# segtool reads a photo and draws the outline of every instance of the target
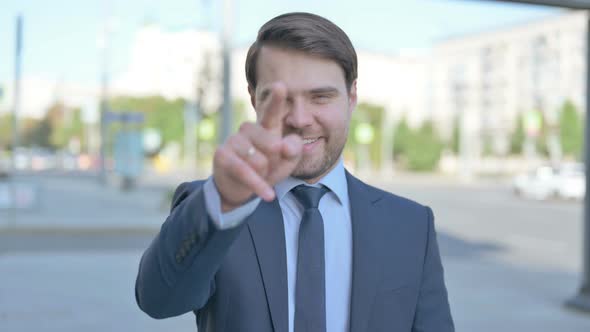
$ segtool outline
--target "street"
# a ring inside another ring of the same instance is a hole
[[[112,187],[100,187],[93,178],[78,176],[38,176],[25,179],[39,185],[39,205],[31,210],[13,212],[0,209],[0,330],[5,331],[99,331],[196,331],[193,314],[160,321],[151,319],[140,311],[135,303],[133,287],[140,257],[166,216],[166,190],[174,185],[144,183],[135,191],[124,193]],[[563,306],[564,301],[575,293],[580,284],[581,259],[582,203],[557,201],[539,202],[515,198],[506,184],[490,182],[465,185],[446,181],[415,181],[395,178],[385,181],[376,178],[368,182],[433,207],[450,300],[457,331],[590,331],[590,315],[571,311]]]

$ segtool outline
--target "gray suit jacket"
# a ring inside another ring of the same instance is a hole
[[[280,206],[276,200],[269,203],[262,201],[253,214],[241,225],[228,230],[217,230],[206,212],[202,181],[180,184],[174,195],[171,212],[160,231],[142,257],[135,287],[137,303],[142,310],[153,318],[166,318],[194,311],[200,332],[215,331],[288,332],[287,275],[284,232]],[[353,235],[353,270],[351,290],[350,331],[386,331],[441,332],[454,331],[435,232],[432,211],[427,207],[367,185],[347,172]]]

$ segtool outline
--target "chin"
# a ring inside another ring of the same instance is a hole
[[[302,160],[298,166],[295,169],[292,174],[293,177],[303,180],[314,180],[320,178],[332,168],[333,164],[334,163],[329,161],[331,160],[325,159],[319,163],[311,164],[306,160]]]

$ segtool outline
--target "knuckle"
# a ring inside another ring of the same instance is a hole
[[[236,147],[236,144],[239,143],[239,138],[238,140],[237,134],[235,134],[228,137],[226,143],[231,147]]]
[[[227,167],[230,163],[230,158],[228,150],[224,147],[220,147],[215,151],[214,158],[214,162],[220,166],[223,167]]]
[[[258,161],[258,167],[261,171],[265,171],[268,169],[269,163],[268,159],[265,157],[261,156]]]
[[[236,176],[241,179],[246,179],[250,176],[249,167],[241,167],[241,165],[235,164],[233,168],[233,171]]]
[[[252,128],[253,124],[249,122],[244,122],[240,125],[239,132],[241,133],[245,133],[249,132]]]

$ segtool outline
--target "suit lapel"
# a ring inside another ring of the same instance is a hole
[[[288,332],[288,302],[287,295],[288,287],[287,282],[286,249],[284,231],[284,225],[280,205],[276,199],[269,203],[262,200],[258,207],[252,215],[248,218],[247,223],[255,248],[261,273],[272,320],[274,331],[279,332]]]
[[[383,253],[381,251],[379,220],[384,217],[379,215],[373,205],[379,199],[380,195],[346,171],[350,204],[353,240],[352,261],[352,282],[350,322],[350,331],[366,331],[371,309],[376,292],[381,272],[380,266],[384,263],[380,257]]]

